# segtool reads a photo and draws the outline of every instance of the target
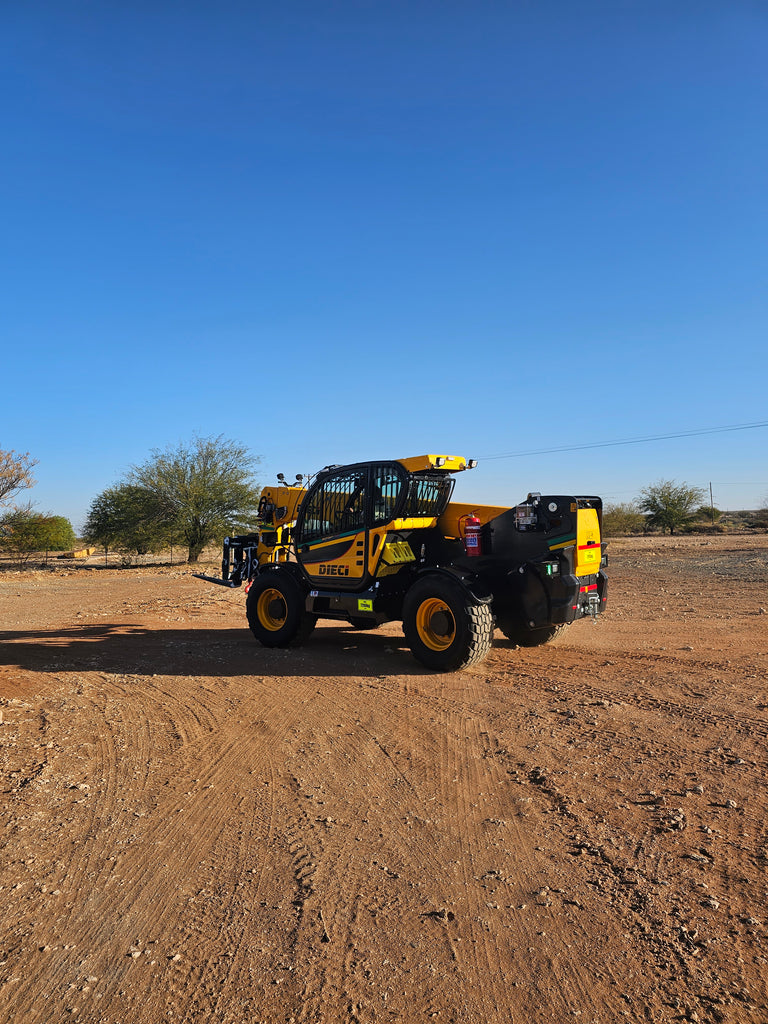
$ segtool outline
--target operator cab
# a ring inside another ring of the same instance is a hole
[[[366,463],[331,468],[318,476],[301,505],[294,534],[297,557],[308,577],[319,586],[353,590],[365,588],[378,576],[386,575],[395,566],[415,560],[415,554],[406,542],[412,531],[434,527],[450,500],[455,482],[451,474],[461,467],[445,457],[425,456],[410,460]]]

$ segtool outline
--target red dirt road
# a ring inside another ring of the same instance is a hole
[[[611,545],[609,608],[599,623],[579,622],[552,646],[515,650],[501,635],[485,663],[452,676],[429,673],[412,660],[396,625],[364,633],[322,622],[305,647],[277,652],[260,648],[245,627],[242,592],[212,587],[175,568],[0,573],[0,769],[2,773],[0,891],[0,1021],[15,1024],[209,1022],[495,1022],[768,1021],[768,754],[768,542],[765,537],[615,541]]]

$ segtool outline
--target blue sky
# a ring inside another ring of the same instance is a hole
[[[768,426],[556,453],[548,449],[768,422],[766,336],[768,239],[768,9],[756,0],[676,2],[481,2],[350,2],[29,2],[0,11],[1,387],[0,448],[30,451],[39,461],[32,501],[80,526],[92,498],[156,449],[196,435],[233,437],[261,457],[261,482],[337,463],[438,451],[480,458],[480,466],[460,480],[459,498],[512,504],[531,491],[598,493],[622,502],[661,477],[710,486],[720,508],[755,508],[768,500]]]

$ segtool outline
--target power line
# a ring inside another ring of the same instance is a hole
[[[768,427],[768,421],[762,421],[753,423],[698,429],[660,435],[655,435],[626,439],[556,447],[518,452],[512,452],[478,456],[485,461],[566,452],[578,451],[606,447],[645,443],[670,439]]]

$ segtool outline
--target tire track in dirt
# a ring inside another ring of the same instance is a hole
[[[354,742],[338,754],[355,759],[360,778],[381,780],[380,789],[366,795],[365,814],[373,819],[380,795],[391,794],[379,811],[376,824],[388,828],[387,843],[372,844],[372,862],[385,855],[385,877],[430,877],[433,895],[442,878],[446,892],[456,887],[457,880],[451,869],[459,874],[459,889],[465,893],[462,905],[449,910],[442,899],[420,899],[410,913],[435,932],[430,943],[434,961],[452,970],[454,998],[461,1014],[490,1020],[501,1019],[519,999],[503,981],[509,964],[511,941],[501,942],[504,933],[488,924],[489,910],[481,879],[494,876],[496,870],[488,865],[499,861],[497,834],[500,826],[497,814],[510,809],[505,797],[498,807],[493,792],[507,778],[497,765],[479,755],[489,742],[488,727],[473,714],[471,701],[449,700],[451,709],[440,708],[445,699],[431,697],[425,704],[434,716],[432,742],[422,748],[420,759],[412,758],[407,770],[412,773],[414,760],[433,768],[414,785],[387,748],[389,729],[402,749],[417,733],[424,742],[424,720],[419,714],[410,726],[396,716],[404,716],[402,697],[395,688],[383,700],[380,691],[376,696],[377,725],[362,728],[364,738],[375,732],[374,746]],[[314,1020],[322,1005],[329,1015],[340,990],[346,992],[357,1019],[367,1019],[360,1008],[370,1005],[370,994],[360,982],[358,966],[366,954],[346,955],[341,969],[331,970],[325,960],[309,975],[302,1000],[303,1019]],[[512,837],[505,837],[507,858],[511,846],[515,856],[505,884],[519,895],[533,891],[538,870],[531,836],[516,821],[500,824]],[[399,819],[420,813],[440,818],[431,826],[451,835],[451,864],[426,862],[415,852],[413,840]],[[354,920],[341,909],[347,904],[359,915],[360,904],[340,889],[333,894],[330,914],[325,903],[323,922],[332,921],[335,935],[343,923],[347,943],[355,944]],[[517,947],[537,948],[536,924],[521,917],[514,923]],[[589,1006],[589,992],[563,974],[561,1001],[567,1007],[576,999]],[[408,804],[391,809],[394,780],[406,775]],[[326,884],[322,877],[329,850],[314,859],[322,865],[313,872],[313,887],[317,892]],[[353,895],[356,882],[354,865],[348,864],[343,873]],[[401,932],[406,904],[405,895],[398,892]],[[477,833],[485,830],[494,837],[477,846]],[[413,804],[417,786],[429,805]],[[395,980],[405,988],[405,969],[395,970]],[[465,824],[467,840],[463,839],[464,828],[452,828],[448,819]],[[318,943],[316,927],[306,946]],[[315,765],[306,765],[309,776],[317,777]],[[422,979],[419,997],[429,999]],[[391,1013],[400,1004],[389,1000]]]
[[[552,872],[551,884],[542,886],[532,894],[537,905],[549,908],[546,912],[552,926],[568,934],[573,946],[586,948],[597,930],[613,949],[621,949],[623,936],[640,935],[646,954],[635,951],[635,969],[654,974],[656,987],[665,992],[673,988],[674,971],[686,965],[669,931],[649,925],[648,890],[652,888],[648,870],[641,865],[643,851],[637,849],[631,854],[623,854],[621,845],[617,848],[614,830],[604,828],[578,809],[551,778],[538,769],[532,769],[528,783],[533,790],[532,813],[547,824],[543,830],[550,849],[561,849],[573,858],[572,862]],[[565,969],[560,955],[557,976],[564,1011],[573,1006],[590,1006],[592,997],[584,988],[580,963],[575,958],[571,973]],[[599,977],[608,980],[617,997],[614,1015],[622,1011],[622,1000],[631,1006],[639,993],[627,994],[627,965],[615,956],[602,962]],[[594,887],[594,898],[573,900],[570,891],[589,892]],[[507,769],[520,780],[520,761],[515,757],[514,766]],[[620,898],[628,891],[639,894],[642,898],[637,900]],[[504,762],[510,757],[506,750],[494,754]],[[547,1001],[551,1006],[553,986],[551,982]],[[591,1012],[598,1013],[600,1008],[592,1005]],[[657,893],[660,881],[654,879]],[[606,1008],[603,994],[602,1011]]]
[[[419,794],[407,771],[398,764],[377,729],[364,725],[358,717],[356,722],[339,725],[343,732],[327,737],[322,745],[332,747],[332,760],[327,759],[329,751],[301,766],[301,776],[328,780],[328,786],[304,788],[297,777],[301,801],[317,796],[336,810],[338,818],[302,815],[291,834],[295,837],[301,829],[300,847],[312,860],[312,889],[301,893],[303,912],[296,938],[297,957],[308,965],[300,1000],[302,1020],[316,1020],[321,1012],[343,1014],[366,1003],[365,964],[371,962],[370,927],[356,927],[366,915],[377,916],[387,911],[387,898],[392,899],[393,881],[398,889],[412,886],[413,867],[406,824],[401,820],[406,813],[398,798],[403,795],[410,806],[422,807]],[[362,906],[358,890],[371,887],[371,873],[381,878],[382,885],[374,885],[375,893],[384,897],[382,907],[375,896],[367,907]],[[350,772],[354,772],[358,785],[350,787]],[[330,707],[341,707],[343,721],[343,704],[330,701]],[[391,806],[394,792],[399,806]],[[401,899],[399,891],[394,895],[398,906]],[[339,946],[347,952],[339,959]]]
[[[65,943],[64,949],[76,948],[71,941],[72,923],[78,913],[88,913],[95,894],[107,888],[114,866],[115,857],[105,857],[105,838],[119,831],[121,826],[113,812],[117,783],[118,746],[122,745],[110,728],[105,728],[101,715],[94,707],[79,676],[59,678],[59,685],[74,689],[74,695],[63,699],[59,705],[62,728],[57,734],[57,745],[63,749],[70,735],[66,724],[75,711],[84,717],[84,735],[91,737],[87,744],[88,755],[81,754],[67,765],[69,779],[60,780],[58,789],[64,793],[58,802],[60,818],[57,824],[72,837],[68,844],[69,860],[63,865],[59,864],[57,873],[66,879],[66,887],[59,897],[65,908],[58,927],[70,941]],[[146,720],[139,709],[137,719],[133,719],[128,747],[131,753],[130,759],[122,763],[132,773],[140,791],[147,781],[146,758],[148,747],[146,741]],[[16,989],[15,1000],[26,1020],[46,1019],[46,1006],[34,1000],[34,979],[23,979]],[[65,969],[65,961],[72,958],[59,954],[60,968]],[[56,714],[52,708],[48,715],[52,722]],[[24,915],[19,916],[19,926],[23,928]],[[30,909],[33,915],[37,909],[34,905]]]
[[[178,918],[178,939],[169,955],[183,957],[175,969],[173,993],[184,992],[195,995],[198,1010],[210,1011],[230,981],[244,937],[237,938],[248,921],[239,887],[244,884],[250,841],[254,835],[271,834],[273,814],[271,796],[266,814],[254,795],[255,786],[248,792],[232,789],[231,780],[243,776],[243,753],[253,732],[249,722],[228,725],[225,743],[219,732],[187,744],[172,757],[164,767],[169,778],[175,773],[193,788],[181,794],[177,786],[172,789],[155,826],[147,833],[143,845],[156,847],[158,854],[170,857],[163,871],[138,859],[123,868],[123,877],[130,888],[143,891],[143,916],[151,912],[155,896],[167,890],[170,875],[183,879],[182,905],[171,906],[153,917],[153,932],[168,934],[172,922]],[[178,952],[205,935],[210,928],[209,940],[215,948],[225,944],[229,955],[217,963]],[[268,745],[251,748],[248,771],[251,778],[272,772]],[[292,712],[286,709],[273,716],[274,707],[260,709],[273,724],[265,732],[270,737],[286,728]],[[193,911],[196,922],[193,930],[185,923]],[[176,996],[172,1006],[184,1009]],[[136,926],[139,930],[145,922],[140,916]],[[197,904],[196,894],[202,897],[202,909]],[[210,892],[213,898],[206,902],[205,893]]]
[[[589,989],[581,980],[581,957],[570,950],[583,948],[587,941],[587,931],[569,914],[570,929],[567,943],[562,925],[564,907],[549,911],[551,900],[546,897],[562,869],[549,858],[543,844],[546,818],[525,798],[520,801],[510,792],[515,786],[504,766],[506,751],[490,721],[469,720],[474,733],[472,749],[481,753],[472,760],[473,774],[459,790],[460,800],[457,816],[468,825],[467,834],[473,837],[462,858],[464,886],[473,920],[480,923],[481,946],[476,940],[474,972],[485,995],[480,1011],[485,1019],[502,1020],[520,1005],[520,993],[510,993],[505,980],[511,964],[522,955],[528,963],[527,980],[522,996],[533,1012],[537,1000],[545,1001],[554,1019],[566,1019],[569,1015],[597,1012]],[[496,849],[477,842],[478,833],[482,835],[483,824],[504,834]],[[601,923],[605,935],[619,936],[616,924],[608,920]],[[506,911],[510,923],[500,926],[492,919]],[[549,953],[545,956],[541,953],[542,936],[548,936]],[[563,812],[559,800],[555,799],[548,812]],[[552,886],[541,884],[546,878]],[[510,932],[505,941],[504,929]]]
[[[748,796],[754,774],[764,775],[768,769],[768,760],[765,755],[765,738],[768,734],[766,718],[728,710],[709,711],[697,706],[643,692],[623,692],[617,696],[616,691],[579,682],[570,691],[579,702],[572,701],[572,707],[589,709],[587,713],[600,716],[586,730],[575,723],[571,742],[574,748],[609,753],[616,747],[623,749],[627,759],[635,758],[639,763],[652,752],[656,759],[661,753],[676,782],[671,786],[662,784],[660,791],[677,802],[693,791],[696,783],[704,782],[708,798],[696,811],[694,819],[702,830],[724,824],[723,817],[732,819],[727,823],[733,833],[736,812],[741,819],[740,831],[760,829],[764,815],[764,806]],[[663,741],[662,736],[679,735],[681,727],[686,730],[685,748]],[[720,839],[734,846],[738,855],[746,852],[727,832]],[[618,791],[622,799],[633,799],[626,790]],[[631,727],[621,727],[631,716]],[[730,744],[737,744],[740,749],[736,752]]]
[[[319,759],[308,759],[303,747],[299,776],[335,782],[334,792],[324,786],[304,788],[298,775],[294,775],[301,801],[314,797],[335,808],[339,818],[325,818],[303,814],[287,828],[290,835],[313,864],[311,892],[301,890],[302,916],[296,939],[297,958],[309,965],[301,1001],[304,1015],[309,1021],[322,1005],[328,1014],[333,1001],[348,997],[352,985],[363,999],[365,964],[371,960],[370,938],[363,929],[358,935],[355,925],[361,914],[387,912],[387,901],[377,910],[375,897],[367,909],[360,907],[358,888],[371,887],[371,873],[382,879],[383,885],[375,887],[378,894],[384,889],[413,887],[412,877],[424,871],[423,858],[413,858],[413,823],[409,816],[414,801],[425,814],[430,812],[419,800],[415,785],[383,742],[380,729],[346,723],[347,734],[326,736],[322,744],[333,748],[332,761],[327,760],[327,751]],[[346,936],[349,953],[338,963],[339,937]],[[409,914],[417,923],[425,908],[421,899]],[[360,784],[354,793],[348,785],[350,768]],[[332,958],[319,956],[317,951],[335,954]],[[391,806],[393,792],[398,799],[398,807]],[[399,804],[400,795],[407,797],[407,805]],[[339,1011],[347,1012],[348,1006],[339,1004]],[[402,893],[395,893],[398,906]]]
[[[463,951],[464,969],[472,973],[476,979],[485,978],[486,982],[480,989],[481,1000],[478,1009],[485,1019],[493,1019],[510,1008],[498,980],[504,977],[506,957],[486,923],[489,905],[477,883],[490,872],[495,873],[499,868],[488,864],[490,852],[485,844],[468,841],[468,836],[483,832],[482,825],[489,813],[494,821],[506,812],[494,799],[494,791],[501,779],[494,764],[477,756],[489,741],[488,724],[464,713],[458,717],[454,711],[451,715],[453,727],[451,737],[447,730],[439,757],[439,781],[442,804],[454,815],[457,822],[466,823],[466,831],[457,828],[457,864],[465,895],[465,905],[460,912],[470,920],[481,924],[479,942],[471,939]],[[531,846],[513,825],[516,856],[513,876],[510,880],[512,887],[527,887],[534,876],[533,853]]]
[[[647,916],[641,902],[630,914],[618,914],[611,908],[603,908],[602,914],[610,913],[609,921],[603,920],[600,927],[621,947],[621,935],[643,933],[652,928],[647,922]],[[649,968],[658,973],[658,963],[669,961],[674,965],[668,971],[669,977],[684,964],[689,944],[683,947],[677,940],[678,926],[652,948],[649,939],[644,940],[649,947]],[[591,997],[589,991],[580,980],[582,966],[578,958],[574,957],[571,971],[565,970],[559,963],[559,976],[561,980],[561,1000],[565,1013],[571,1005],[589,1006]],[[618,886],[630,885],[638,879],[633,877],[632,865],[607,869],[608,855],[605,860],[600,858],[599,863],[603,873],[608,870],[607,878],[615,883],[608,888],[615,892]],[[587,947],[590,933],[571,912],[567,916],[575,941],[571,945]],[[578,815],[571,813],[576,825],[575,833],[564,833],[564,842],[573,845],[573,836],[588,832],[589,819],[580,820]],[[555,791],[549,811],[565,814],[571,799]],[[623,967],[606,964],[605,975],[619,992],[620,988],[619,982],[623,975]],[[616,735],[612,737],[625,743],[631,749],[632,744],[642,743],[642,739],[629,732],[623,737]],[[468,832],[473,835],[473,816],[471,807],[465,807],[462,812],[464,821],[468,822]],[[524,762],[526,774],[534,771],[534,761]],[[503,717],[507,719],[516,719],[520,708]],[[483,1012],[492,1014],[496,1012],[493,1006],[485,1005]],[[470,892],[471,878],[465,875],[465,889]],[[617,997],[616,1014],[620,1012],[624,1004]],[[588,843],[580,849],[596,849],[595,843]],[[535,947],[536,939],[529,934],[525,941],[533,942]],[[626,988],[622,999],[632,1000],[634,996],[626,994]],[[475,783],[475,790],[479,792],[481,783],[478,779]],[[426,702],[434,708],[435,702],[431,699]],[[455,778],[452,774],[444,773],[444,777]],[[551,1002],[553,995],[549,992],[547,997]],[[492,961],[489,968],[493,973],[494,967]],[[402,733],[402,729],[398,724],[397,731]]]
[[[77,960],[76,975],[109,973],[112,993],[136,967],[129,949],[145,936],[165,933],[178,910],[178,900],[166,896],[174,891],[172,877],[184,879],[185,889],[193,882],[202,856],[217,842],[234,810],[232,800],[220,798],[242,766],[243,749],[247,747],[248,724],[228,731],[224,744],[221,735],[208,733],[190,740],[190,723],[205,721],[207,729],[217,713],[183,708],[178,701],[151,720],[144,711],[148,692],[132,700],[132,686],[119,679],[104,688],[95,704],[83,699],[79,711],[91,720],[96,743],[90,762],[92,776],[102,780],[98,786],[85,783],[88,800],[68,826],[77,837],[66,873],[70,901],[61,930],[78,941],[66,943],[80,951],[74,956],[58,955],[58,974],[69,977]],[[14,1004],[30,1023],[46,1019],[50,1008],[34,1003],[34,978],[17,988]],[[285,728],[292,714],[273,693],[272,706],[265,709],[276,728]],[[148,779],[164,774],[167,785],[154,795],[152,805],[142,805]],[[252,757],[249,770],[271,769],[266,744],[260,756]],[[103,970],[103,954],[82,954],[82,950],[109,951],[114,959],[108,973]],[[115,951],[115,920],[123,937],[121,951]],[[255,810],[248,834],[259,825],[261,812]],[[180,786],[191,785],[197,780],[196,792],[180,793]],[[132,827],[125,829],[125,814],[132,815]],[[120,712],[102,717],[101,707]],[[151,979],[147,980],[144,998],[150,998]],[[114,813],[122,800],[124,813]],[[147,943],[146,956],[154,953]]]
[[[673,659],[666,659],[668,667],[664,672],[659,667],[658,662],[666,660],[658,657],[655,664],[647,663],[639,674],[636,658],[626,659],[630,669],[625,676],[627,688],[617,692],[615,685],[609,688],[601,686],[596,682],[585,681],[585,677],[597,678],[597,672],[580,670],[577,683],[569,681],[568,688],[576,697],[590,697],[595,703],[602,700],[627,703],[645,712],[649,709],[657,709],[696,724],[720,726],[724,720],[731,723],[740,731],[758,735],[764,739],[768,736],[768,722],[764,716],[748,716],[742,711],[735,715],[727,706],[711,710],[701,708],[690,700],[684,703],[647,692],[638,693],[632,689],[652,679],[655,686],[668,685],[680,689],[680,670],[687,671],[697,680],[698,687],[695,699],[706,700],[717,694],[718,687],[723,688],[722,679],[709,683],[710,694],[701,693],[701,668],[692,671],[688,665],[681,665]],[[726,665],[707,665],[708,670],[719,670],[725,676],[733,674],[733,666]],[[560,667],[561,675],[572,669],[567,664],[560,666],[547,666],[547,673],[554,676]],[[615,668],[623,659],[612,656],[611,667]]]
[[[228,816],[226,827],[211,846],[201,873],[194,883],[182,921],[183,931],[178,944],[188,964],[182,964],[174,992],[193,993],[186,1004],[178,996],[165,1009],[172,1005],[176,1012],[192,1013],[204,1019],[227,1020],[246,1019],[251,1010],[250,999],[259,972],[270,973],[275,969],[265,954],[259,918],[260,903],[258,899],[265,874],[273,860],[269,858],[258,859],[253,852],[256,845],[269,847],[278,838],[275,827],[274,773],[272,763],[261,764],[261,772],[253,770],[253,790],[244,794]],[[200,956],[200,936],[211,951],[211,956]],[[266,803],[256,797],[257,793],[266,791]]]
[[[659,989],[665,992],[671,1006],[676,998],[675,973],[683,969],[703,1001],[709,991],[727,1003],[728,991],[696,933],[709,934],[712,922],[701,909],[710,905],[711,898],[692,901],[686,889],[661,889],[669,883],[659,879],[659,863],[670,851],[679,864],[689,858],[707,870],[713,856],[720,861],[727,837],[721,837],[720,854],[706,856],[701,841],[707,842],[708,820],[715,804],[701,797],[689,816],[687,832],[677,833],[678,821],[686,822],[672,807],[665,811],[669,798],[678,802],[686,795],[666,785],[658,799],[630,798],[624,788],[615,795],[607,788],[602,798],[593,800],[601,815],[585,814],[573,784],[563,789],[564,781],[577,782],[578,771],[568,771],[554,764],[551,773],[534,775],[531,779],[552,802],[552,810],[559,813],[563,837],[575,844],[575,853],[585,855],[600,875],[600,889],[610,896],[609,914],[622,925],[619,934],[638,935],[650,958],[650,966],[659,980]],[[640,729],[638,734],[610,729],[606,738],[599,730],[590,730],[586,739],[577,720],[567,727],[568,750],[581,749],[594,766],[596,751],[610,752],[617,743],[625,756],[624,764],[642,763],[642,757],[652,743],[655,759],[659,753],[658,745]],[[666,774],[677,781],[690,775],[691,768],[706,781],[706,769],[693,751],[667,745]],[[621,809],[630,806],[647,804],[652,816],[642,825]],[[620,854],[616,848],[616,837],[620,837],[619,851],[633,833],[642,837],[631,854]],[[509,770],[513,774],[536,771],[518,755]],[[665,909],[669,901],[680,908],[682,920],[665,918]],[[676,845],[671,847],[664,840],[670,828]],[[658,709],[651,707],[647,717],[655,722]],[[701,965],[692,968],[692,958],[701,955]],[[698,839],[692,827],[698,821],[700,830]],[[690,836],[680,847],[678,835]],[[571,874],[580,875],[577,867]]]

